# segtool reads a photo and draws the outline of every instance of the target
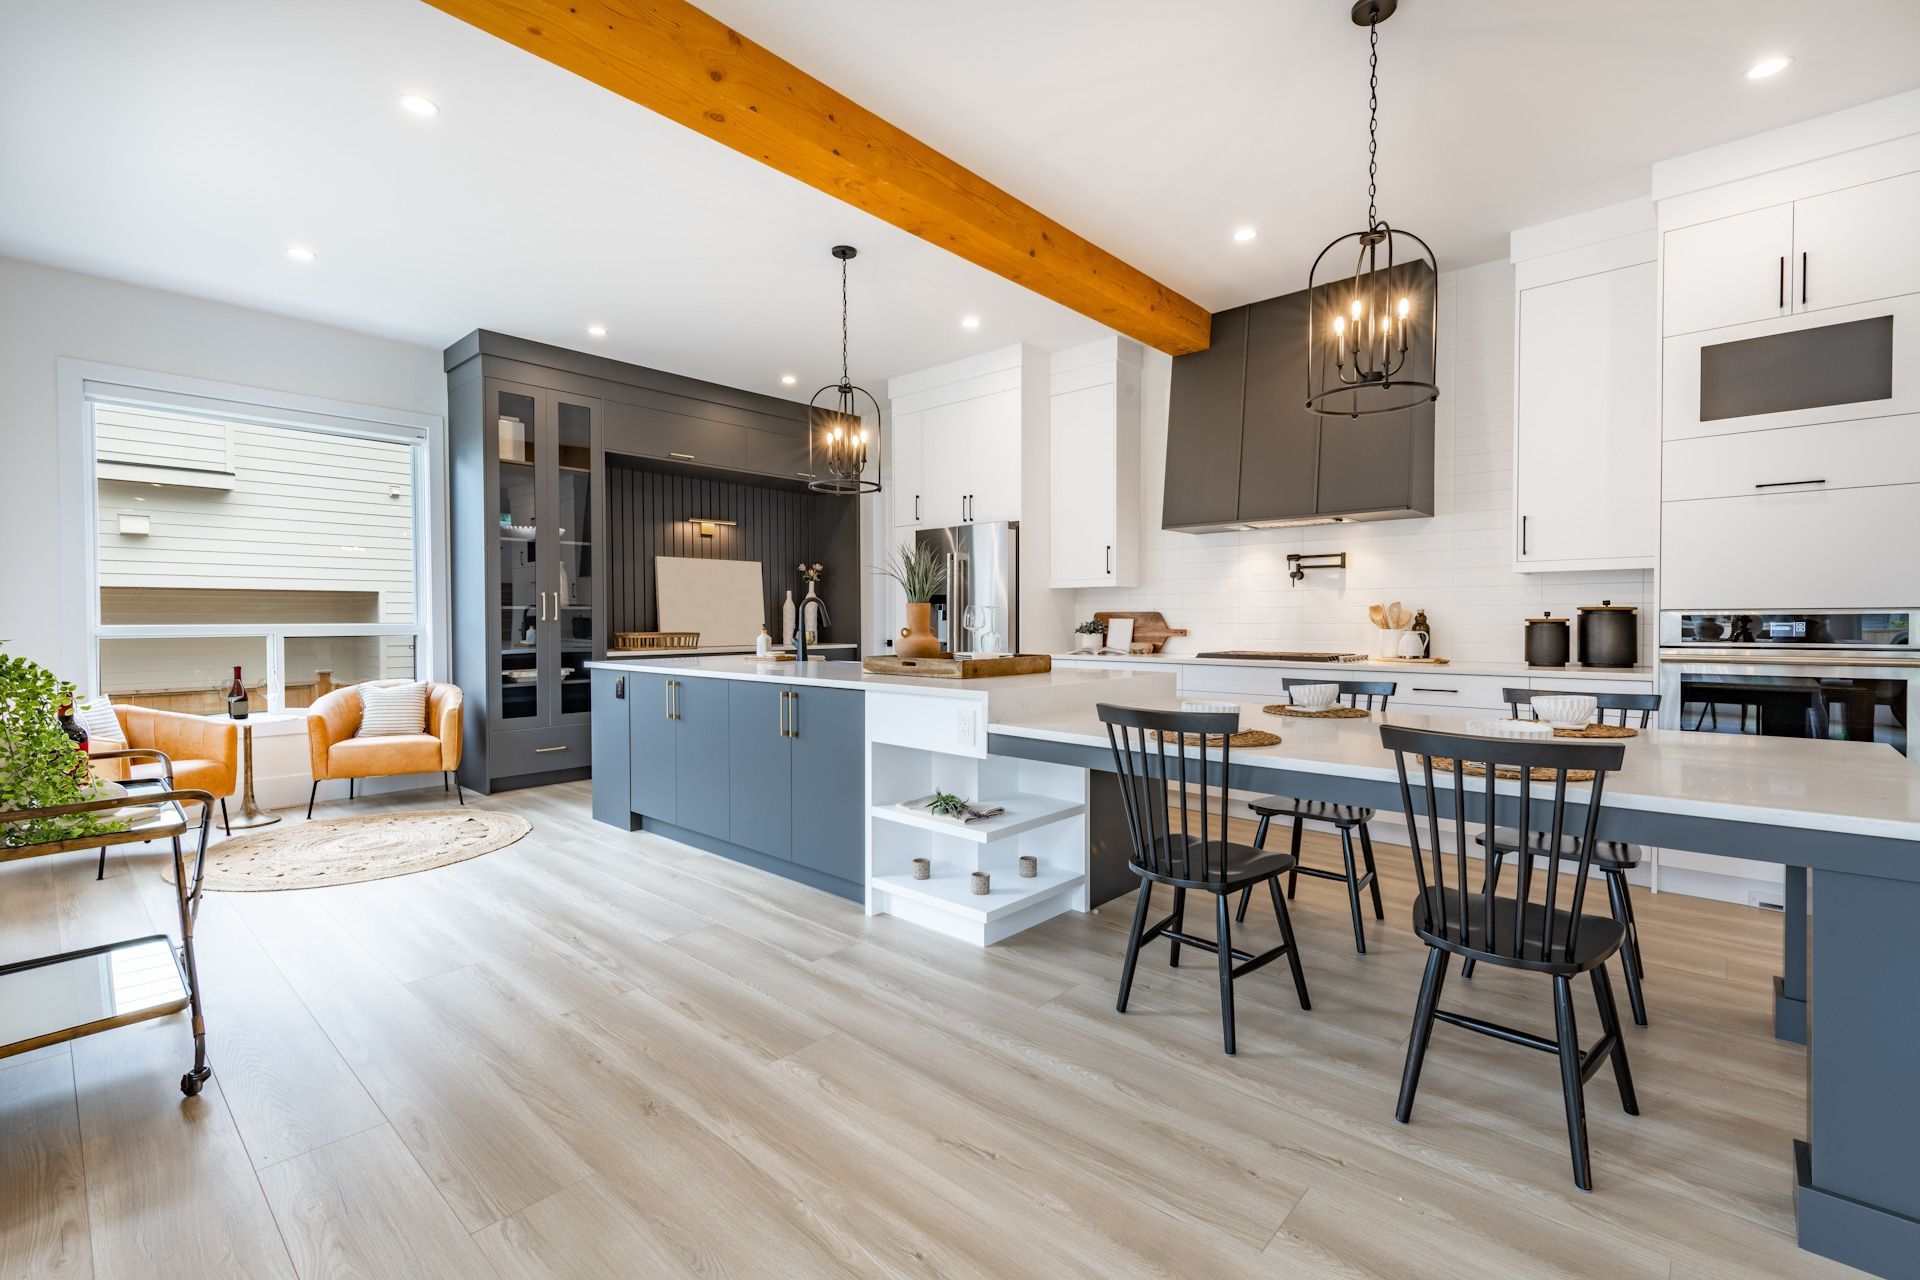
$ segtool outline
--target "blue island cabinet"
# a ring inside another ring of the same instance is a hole
[[[612,670],[596,670],[596,717],[602,704],[610,709],[606,733],[624,727],[624,778],[595,778],[595,818],[631,830],[636,817],[645,829],[859,902],[865,895],[864,693],[860,691],[716,677],[687,677],[622,670],[624,697],[616,697]]]

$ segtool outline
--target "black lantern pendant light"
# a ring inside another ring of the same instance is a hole
[[[1323,416],[1354,417],[1399,411],[1439,397],[1434,378],[1437,365],[1437,266],[1431,250],[1420,236],[1391,226],[1377,215],[1378,26],[1395,12],[1398,0],[1360,0],[1351,7],[1352,22],[1368,28],[1370,52],[1367,229],[1340,237],[1323,249],[1310,270],[1307,340],[1307,409]],[[1322,263],[1334,269],[1350,259],[1355,263],[1350,278],[1322,279]]]
[[[809,471],[816,475],[807,485],[810,491],[850,496],[881,491],[882,464],[878,438],[882,412],[873,394],[851,383],[848,359],[848,308],[847,263],[858,254],[854,247],[840,244],[832,249],[833,256],[840,261],[842,277],[842,376],[839,382],[821,388],[810,400],[809,445]],[[862,422],[857,397],[864,397],[872,409],[872,434]],[[866,475],[870,454],[875,466],[872,478]],[[832,399],[822,402],[830,392]]]

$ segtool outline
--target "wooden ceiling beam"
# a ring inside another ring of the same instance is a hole
[[[1132,338],[1176,356],[1204,349],[1209,345],[1209,312],[682,0],[426,0],[434,7]]]

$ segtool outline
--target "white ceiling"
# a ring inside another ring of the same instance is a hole
[[[0,252],[439,346],[483,326],[778,394],[805,394],[837,374],[837,241],[853,242],[854,375],[867,383],[1022,338],[1049,349],[1099,335],[1098,326],[410,0],[68,0],[11,7],[0,59]],[[1302,287],[1310,256],[1364,213],[1365,32],[1349,23],[1346,0],[970,0],[965,5],[868,0],[704,0],[715,15],[1157,278],[1214,309]],[[1910,0],[1611,0],[1583,5],[1522,0],[1408,0],[1382,32],[1381,213],[1429,238],[1445,269],[1504,256],[1506,230],[1644,193],[1650,162],[1920,85],[1920,5]],[[394,99],[408,89],[433,96],[444,112],[429,122],[403,115]],[[1797,59],[1782,76],[1751,84],[1743,69],[1774,51]],[[300,267],[284,256],[289,243],[311,244],[319,259]],[[1261,231],[1248,246],[1229,239],[1243,223]]]

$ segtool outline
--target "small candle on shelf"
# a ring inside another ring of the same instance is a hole
[[[928,880],[930,876],[930,859],[922,857],[913,859],[911,875],[914,880]]]
[[[990,878],[989,873],[982,871],[974,871],[970,877],[970,890],[973,895],[987,895],[990,891]]]
[[[1022,878],[1035,878],[1037,874],[1037,858],[1032,855],[1020,855],[1018,862],[1018,875]]]

